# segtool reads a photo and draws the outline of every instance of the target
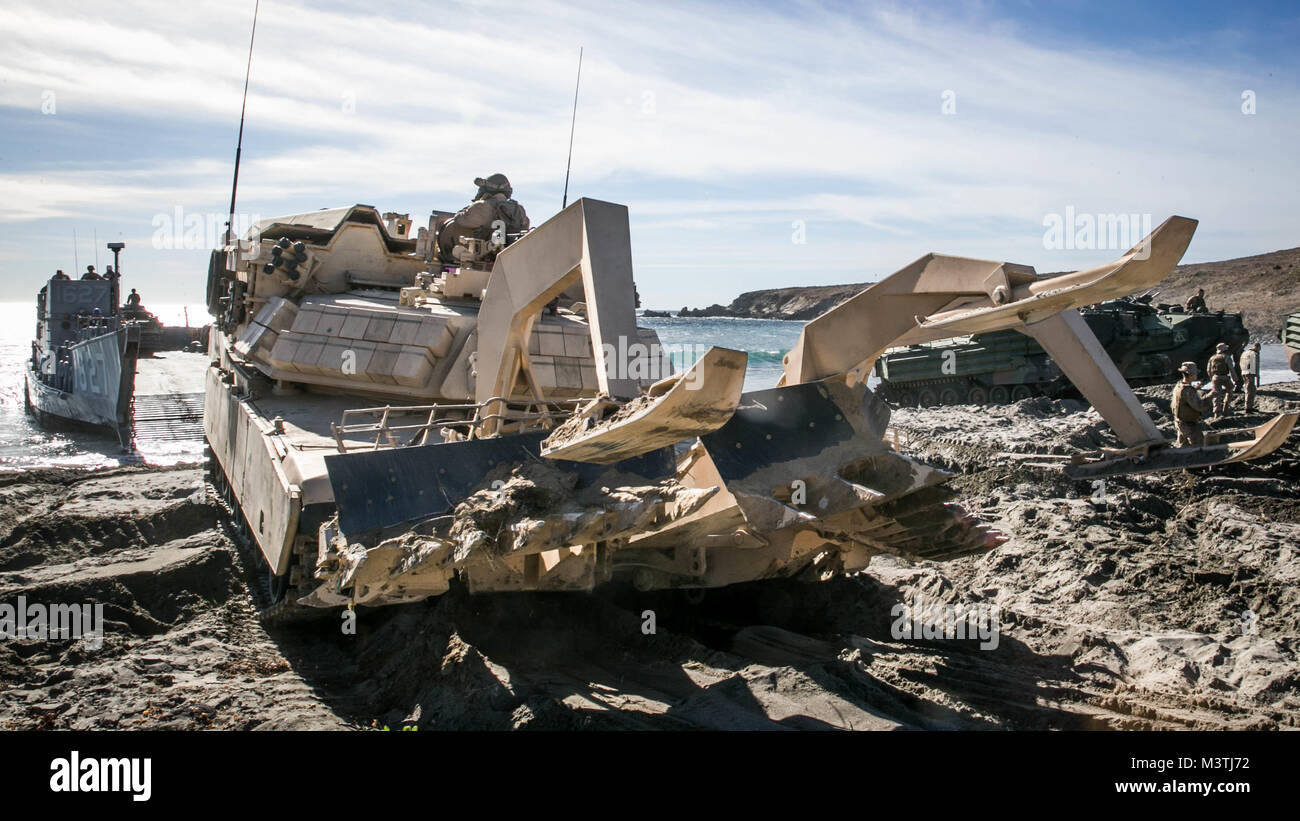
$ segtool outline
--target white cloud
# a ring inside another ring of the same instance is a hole
[[[1184,213],[1204,221],[1195,253],[1237,255],[1293,245],[1300,95],[1293,80],[1252,76],[1250,67],[1195,65],[1108,50],[1060,51],[1037,45],[1004,21],[901,11],[887,5],[846,14],[806,2],[781,13],[741,5],[662,8],[659,4],[475,4],[321,10],[278,2],[264,4],[258,26],[240,206],[266,214],[358,201],[414,212],[459,206],[476,174],[505,170],[537,222],[559,205],[577,44],[586,46],[571,192],[627,201],[633,215],[636,261],[656,274],[640,288],[649,305],[726,300],[738,290],[805,280],[788,266],[802,264],[852,280],[892,270],[930,249],[1004,257],[1019,249],[1046,271],[1069,267],[1041,247],[1042,217],[1073,205],[1080,212]],[[31,221],[128,221],[136,226],[173,207],[219,211],[228,196],[230,151],[242,87],[249,9],[207,1],[183,4],[127,4],[113,11],[85,3],[8,3],[1,11],[0,104],[20,113],[36,111],[45,88],[57,93],[59,114],[35,121],[56,139],[58,120],[106,116],[141,134],[161,125],[203,133],[188,161],[153,162],[146,153],[84,139],[50,165],[34,162],[0,172],[8,197],[0,209],[0,243],[11,242]],[[808,248],[790,249],[788,225],[797,218],[814,224]],[[1246,117],[1239,108],[1243,81],[1262,95],[1258,114]],[[708,260],[720,276],[706,284],[690,274],[692,262]],[[943,91],[955,91],[956,115],[940,114]]]

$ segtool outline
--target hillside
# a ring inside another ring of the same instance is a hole
[[[1157,288],[1159,302],[1182,303],[1200,287],[1205,287],[1209,309],[1242,312],[1252,336],[1266,342],[1274,341],[1283,316],[1300,309],[1300,247],[1230,260],[1179,265]],[[700,309],[682,308],[681,316],[716,316],[800,320],[814,318],[859,292],[870,283],[780,288],[742,293],[727,306],[716,305]]]
[[[1212,310],[1224,310],[1244,313],[1244,322],[1254,338],[1264,342],[1274,342],[1284,315],[1300,310],[1300,247],[1223,261],[1180,265],[1158,286],[1159,296],[1158,301],[1182,303],[1200,287],[1205,288],[1207,305]]]
[[[695,310],[683,308],[679,315],[702,317],[721,316],[797,320],[809,320],[827,311],[866,288],[869,283],[769,289],[742,293],[728,306],[715,305]]]

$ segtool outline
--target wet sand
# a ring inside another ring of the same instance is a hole
[[[0,728],[508,728],[871,728],[1294,728],[1300,725],[1300,521],[1298,436],[1267,460],[1219,469],[1111,479],[1103,491],[1025,459],[1025,453],[1066,453],[1115,443],[1097,416],[1078,402],[1032,399],[1001,409],[958,407],[897,411],[892,426],[916,454],[957,471],[962,503],[1013,537],[988,554],[944,564],[916,564],[881,556],[856,576],[821,584],[761,583],[705,592],[702,598],[614,589],[597,594],[510,594],[470,597],[460,590],[419,604],[357,610],[354,634],[339,613],[269,631],[258,622],[249,589],[261,583],[206,496],[200,469],[131,467],[102,472],[42,471],[0,477],[0,602],[103,603],[106,623],[102,647],[75,640],[0,639]],[[996,610],[1001,628],[996,648],[981,649],[981,640],[897,638],[898,605],[927,605]],[[1300,382],[1269,386],[1262,394],[1263,409],[1300,408]],[[1167,389],[1142,389],[1162,425],[1168,428]],[[644,633],[644,611],[655,611],[656,632]],[[1226,421],[1228,427],[1264,421],[1260,416]]]

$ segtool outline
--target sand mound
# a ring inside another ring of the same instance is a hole
[[[1033,399],[1003,408],[948,407],[895,413],[894,426],[913,453],[959,471],[960,503],[1013,537],[987,554],[944,564],[917,564],[882,556],[856,576],[824,583],[764,582],[690,595],[616,588],[589,594],[468,595],[458,587],[436,601],[343,613],[268,633],[256,620],[248,590],[260,582],[250,557],[237,549],[202,492],[200,470],[125,470],[98,474],[38,473],[0,478],[0,601],[100,603],[106,621],[102,644],[30,638],[0,640],[0,728],[266,728],[415,726],[422,728],[1293,728],[1299,726],[1300,506],[1295,495],[1300,458],[1295,441],[1267,460],[1210,471],[1111,479],[1102,488],[1068,480],[1025,454],[1070,453],[1113,441],[1096,415],[1078,402]],[[899,612],[924,605],[930,613],[997,613],[997,646],[971,633],[965,638],[899,637]],[[1300,407],[1300,383],[1265,390],[1263,408]],[[1143,392],[1157,413],[1168,408],[1161,389]],[[487,509],[474,526],[493,524]],[[521,490],[514,503],[537,502]]]

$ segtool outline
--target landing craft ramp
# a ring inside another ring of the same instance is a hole
[[[188,440],[201,438],[203,434],[202,426],[203,392],[185,394],[167,394],[135,397],[132,416],[134,436],[137,441]]]
[[[136,360],[135,389],[131,412],[135,442],[161,442],[202,440],[203,380],[209,359],[203,353],[167,352],[142,356]]]

